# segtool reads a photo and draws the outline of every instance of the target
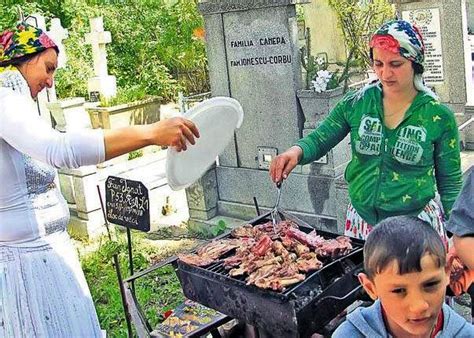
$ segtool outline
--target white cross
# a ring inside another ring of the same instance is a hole
[[[99,17],[90,19],[91,32],[86,34],[85,39],[86,44],[92,45],[93,58],[94,66],[94,70],[95,76],[101,77],[105,77],[108,75],[107,66],[107,60],[106,43],[111,43],[111,33],[104,30],[102,17]]]
[[[51,21],[50,29],[47,33],[48,35],[54,42],[57,46],[59,50],[58,63],[58,68],[62,68],[65,67],[67,61],[67,57],[64,45],[62,41],[68,37],[68,30],[62,27],[61,23],[59,18],[52,18]]]
[[[46,24],[44,16],[38,13],[34,13],[30,15],[29,15],[25,21],[27,23],[35,27],[39,28],[44,31],[46,31]]]

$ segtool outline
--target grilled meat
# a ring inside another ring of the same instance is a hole
[[[240,246],[242,242],[236,239],[224,239],[217,241],[213,241],[199,249],[196,253],[200,256],[205,256],[210,257],[216,259],[220,257],[226,253]]]
[[[319,247],[325,240],[324,238],[318,235],[317,235],[315,231],[313,231],[308,234],[296,228],[288,228],[285,233],[287,237],[295,239],[304,244],[314,249],[315,248]]]
[[[225,239],[217,241],[213,241],[202,247],[198,250],[196,254],[179,254],[178,257],[180,260],[188,264],[202,267],[207,266],[215,262],[221,257],[230,251],[240,246],[245,245],[241,240],[237,239]]]
[[[298,267],[299,271],[307,273],[308,272],[320,269],[323,265],[323,263],[317,259],[316,253],[312,252],[308,252],[303,255],[296,260],[296,263]]]
[[[197,266],[204,267],[209,265],[215,262],[215,259],[210,257],[195,255],[197,254],[179,254],[178,257],[179,259],[187,264]]]
[[[332,258],[349,253],[353,249],[349,237],[340,236],[335,239],[326,239],[317,234],[315,230],[308,233],[299,230],[297,224],[291,221],[283,221],[276,224],[276,231],[274,231],[272,223],[268,222],[254,226],[247,224],[234,229],[231,234],[235,239],[226,239],[212,242],[199,249],[196,254],[179,255],[180,260],[188,264],[200,266],[208,266],[230,251],[235,249],[235,254],[222,260],[223,266],[228,270],[231,277],[243,276],[248,284],[252,284],[261,288],[282,291],[288,286],[299,282],[305,279],[305,274],[322,268],[323,264],[318,258]]]
[[[322,257],[331,257],[333,258],[339,256],[344,255],[348,253],[352,250],[352,245],[349,238],[344,236],[340,236],[335,239],[327,240],[318,247],[315,251]]]
[[[260,231],[250,224],[245,224],[245,225],[235,228],[231,231],[231,235],[236,238],[243,238],[241,237],[248,238],[256,238],[258,234]]]
[[[263,256],[271,249],[272,243],[273,243],[271,238],[267,235],[263,235],[260,239],[252,249],[253,253],[259,256]]]

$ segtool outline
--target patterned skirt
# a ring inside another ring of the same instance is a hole
[[[429,223],[438,233],[446,246],[448,243],[448,239],[445,228],[445,216],[442,207],[433,198],[418,215],[419,218]],[[347,236],[365,240],[371,231],[373,226],[367,223],[358,213],[351,203],[350,203],[347,210],[345,228],[344,234]]]
[[[103,337],[91,296],[75,250],[66,232],[59,232],[31,242],[10,245],[0,244],[0,337]]]

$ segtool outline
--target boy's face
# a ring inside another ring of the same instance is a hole
[[[390,332],[396,337],[408,337],[415,336],[428,337],[435,325],[445,297],[446,286],[449,282],[448,269],[444,267],[438,267],[433,256],[427,254],[421,258],[421,272],[413,272],[400,275],[398,271],[398,265],[396,261],[392,261],[383,272],[378,274],[371,280],[364,274],[360,274],[359,278],[364,288],[373,299],[379,298],[386,314],[386,323]]]

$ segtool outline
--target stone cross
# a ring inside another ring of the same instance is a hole
[[[62,27],[61,23],[59,18],[52,18],[50,24],[50,29],[47,33],[49,37],[53,40],[58,47],[59,51],[58,62],[58,68],[62,68],[65,67],[67,61],[67,57],[64,46],[63,42],[68,36],[68,30]]]
[[[41,30],[46,31],[46,22],[44,16],[38,13],[34,13],[30,15],[25,19],[25,22],[31,25],[41,29]]]
[[[102,17],[98,17],[90,19],[90,24],[91,32],[86,34],[85,39],[85,44],[90,44],[92,48],[94,67],[94,74],[97,76],[107,76],[107,59],[106,44],[111,42],[111,33],[108,31],[104,31],[103,21]]]
[[[94,73],[95,77],[89,79],[88,88],[91,98],[98,100],[101,95],[107,98],[112,97],[116,95],[116,80],[114,76],[108,75],[107,64],[107,59],[106,44],[112,41],[110,32],[104,30],[103,20],[101,16],[90,20],[91,32],[86,34],[85,39],[86,44],[90,44],[92,48],[94,67]]]

